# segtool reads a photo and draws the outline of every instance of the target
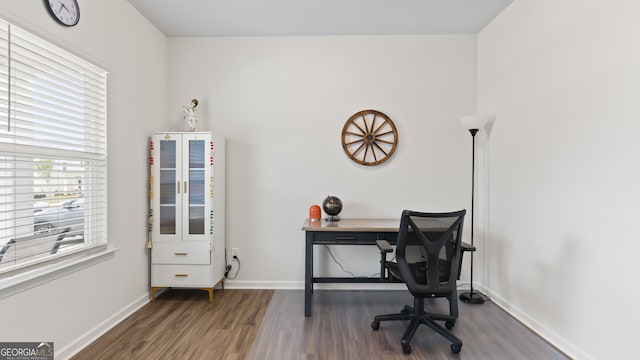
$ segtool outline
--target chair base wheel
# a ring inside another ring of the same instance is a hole
[[[452,329],[455,325],[455,321],[447,321],[446,320],[445,325],[447,329]]]
[[[404,354],[410,354],[412,350],[410,345],[408,344],[403,344],[402,346],[402,350]]]
[[[380,324],[380,322],[378,321],[373,321],[371,324],[371,328],[375,331],[379,330]]]
[[[453,344],[452,343],[451,348],[452,353],[456,353],[454,354],[460,353],[462,345],[460,344]]]

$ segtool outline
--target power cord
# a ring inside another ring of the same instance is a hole
[[[225,266],[225,270],[224,277],[227,278],[228,276],[228,274],[231,269],[231,265],[228,264],[227,259],[227,249],[225,248],[224,252]]]
[[[328,245],[324,245],[325,248],[334,262],[340,267],[342,271],[350,275],[355,278],[368,278],[365,276],[359,276],[350,271],[346,270],[343,266],[335,257]],[[375,275],[379,275],[379,273],[377,273],[370,277],[375,277]]]
[[[225,274],[225,278],[232,280],[236,279],[241,267],[241,264],[239,259],[235,254],[232,259],[233,260],[235,260],[238,264],[237,270],[233,276],[230,276],[228,275],[231,269],[232,269],[232,265],[227,265]]]

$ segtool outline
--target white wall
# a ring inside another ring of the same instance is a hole
[[[181,108],[194,97],[200,100],[198,129],[215,131],[227,137],[227,248],[239,247],[242,266],[237,279],[226,284],[238,287],[303,287],[304,235],[301,229],[311,204],[320,204],[328,194],[339,196],[344,204],[343,217],[398,217],[404,208],[431,211],[456,210],[468,207],[470,202],[470,135],[458,123],[459,116],[476,112],[476,36],[358,36],[336,37],[169,38],[169,104],[171,117],[162,129],[181,129]],[[399,131],[399,147],[391,159],[378,167],[365,167],[352,162],[342,150],[340,139],[343,125],[353,113],[372,108],[391,116]],[[368,276],[379,270],[378,257],[375,247],[356,249],[334,248],[335,254],[349,271]],[[316,262],[319,273],[343,274],[323,252]]]
[[[181,129],[181,107],[195,97],[199,99],[199,130],[214,130],[227,137],[227,248],[241,248],[242,271],[231,287],[301,287],[303,274],[303,234],[300,228],[311,204],[320,203],[327,194],[337,195],[345,202],[343,217],[398,217],[403,208],[438,211],[469,208],[470,136],[458,125],[458,117],[478,111],[498,115],[490,136],[479,135],[480,190],[478,280],[494,299],[575,358],[595,359],[640,357],[633,343],[633,325],[639,320],[633,306],[640,300],[639,290],[630,282],[637,270],[632,258],[640,248],[631,231],[639,213],[637,154],[640,146],[632,137],[638,133],[639,53],[636,38],[640,26],[633,18],[640,6],[634,2],[618,0],[604,3],[588,1],[517,0],[478,36],[478,53],[475,36],[261,37],[166,39],[125,1],[82,1],[80,25],[69,30],[52,22],[41,2],[0,0],[0,15],[79,54],[109,70],[109,236],[120,250],[109,260],[0,301],[4,311],[1,341],[55,341],[57,357],[65,358],[148,299],[148,256],[144,248],[147,201],[146,138],[153,131]],[[381,166],[370,168],[355,164],[343,153],[340,143],[341,128],[350,115],[367,107],[383,111],[394,120],[400,133],[400,145],[393,159]],[[368,276],[378,271],[374,249],[334,249],[348,270]],[[342,273],[321,250],[318,273]]]
[[[123,0],[108,1],[90,0],[80,1],[81,21],[75,28],[65,28],[56,24],[49,16],[42,1],[0,0],[0,16],[85,58],[108,70],[108,134],[109,238],[119,250],[108,260],[37,287],[0,300],[2,311],[1,341],[54,341],[56,358],[66,358],[130,312],[149,300],[148,257],[145,247],[146,238],[147,186],[147,137],[166,116],[167,76],[167,49],[166,38],[146,21],[129,3]]]
[[[640,215],[640,168],[638,164],[640,124],[640,48],[638,44],[640,3],[635,1],[517,0],[478,36],[479,74],[479,107],[482,112],[497,114],[497,119],[489,141],[489,233],[484,251],[487,256],[484,281],[495,301],[504,305],[575,358],[590,359],[640,358],[640,350],[635,344],[640,314],[637,310],[640,292],[633,279],[638,273],[637,256],[640,250],[636,225]]]

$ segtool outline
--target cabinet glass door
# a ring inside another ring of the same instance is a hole
[[[160,159],[159,182],[160,186],[159,197],[159,210],[160,220],[159,225],[160,234],[177,234],[176,226],[178,206],[177,202],[178,180],[177,144],[175,140],[162,140],[160,143]]]
[[[206,144],[205,140],[190,139],[188,142],[188,228],[188,234],[193,235],[203,235],[205,232],[205,178]]]

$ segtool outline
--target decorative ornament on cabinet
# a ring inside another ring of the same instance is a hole
[[[186,106],[183,106],[184,113],[183,117],[187,122],[191,131],[196,131],[197,120],[196,113],[196,108],[199,104],[198,100],[194,98],[193,100],[192,98],[190,105]]]
[[[153,201],[154,195],[153,191],[154,187],[153,180],[153,175],[151,171],[152,167],[154,164],[154,143],[150,138],[149,143],[149,153],[148,151],[149,158],[149,162],[148,166],[149,172],[149,184],[148,182],[149,190],[149,207],[147,217],[147,241],[146,248],[150,250],[153,246],[152,236],[153,226]]]

